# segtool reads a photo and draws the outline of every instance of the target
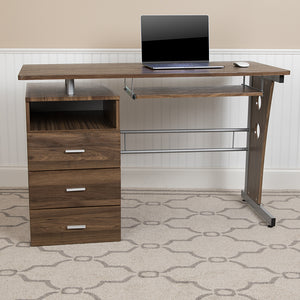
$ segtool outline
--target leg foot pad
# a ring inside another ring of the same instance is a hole
[[[266,222],[268,227],[274,227],[276,222],[276,218],[271,215],[261,204],[258,204],[252,199],[243,191],[242,190],[241,194],[243,201],[247,202],[262,220]]]

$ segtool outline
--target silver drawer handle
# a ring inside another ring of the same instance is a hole
[[[86,229],[86,225],[67,225],[67,229],[69,230],[82,229]]]
[[[67,154],[82,153],[86,152],[85,151],[85,149],[76,149],[72,150],[65,150],[64,152]]]
[[[86,188],[84,187],[80,188],[66,188],[66,192],[75,192],[86,191]]]

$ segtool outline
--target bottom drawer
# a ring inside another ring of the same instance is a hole
[[[56,209],[30,210],[31,246],[37,246],[63,244],[86,243],[120,241],[121,237],[120,214],[120,206],[108,206],[104,207],[80,208]]]

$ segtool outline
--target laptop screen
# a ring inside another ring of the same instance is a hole
[[[142,62],[179,61],[209,61],[208,15],[159,15],[153,16],[149,15],[141,17],[142,52]]]

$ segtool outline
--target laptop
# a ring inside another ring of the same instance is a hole
[[[209,62],[209,36],[208,15],[145,15],[141,17],[142,61],[143,65],[153,70],[168,69],[197,69],[224,68],[224,66],[212,65]]]

